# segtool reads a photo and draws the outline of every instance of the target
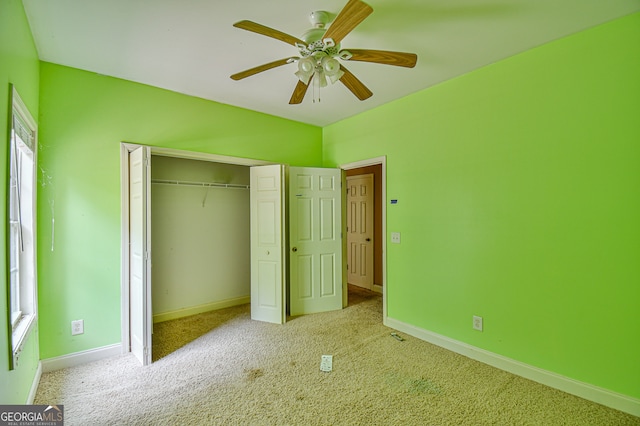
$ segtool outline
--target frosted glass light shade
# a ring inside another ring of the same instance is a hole
[[[332,76],[337,74],[340,70],[340,63],[334,58],[326,56],[321,59],[321,64],[324,71],[327,76]]]
[[[315,62],[312,58],[308,57],[307,58],[303,58],[298,61],[298,68],[300,72],[305,74],[309,74],[313,72],[315,68]]]

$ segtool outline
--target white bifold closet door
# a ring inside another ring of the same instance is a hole
[[[130,213],[129,224],[129,283],[130,294],[129,298],[130,312],[130,350],[143,365],[151,365],[152,355],[152,333],[151,286],[151,270],[150,247],[151,230],[150,208],[151,204],[150,183],[150,149],[146,147],[139,147],[129,154],[129,209]]]
[[[286,264],[289,259],[290,295],[290,315],[300,315],[341,309],[343,305],[343,294],[344,272],[342,264],[342,198],[341,191],[342,173],[339,169],[289,167],[289,210],[285,213],[285,168],[281,165],[251,167],[251,319],[283,324],[286,320]],[[288,256],[286,250],[286,241],[287,221],[289,240]],[[288,212],[288,222],[284,214]]]
[[[285,177],[283,165],[253,166],[250,171],[251,265],[251,319],[280,324],[286,321],[286,307],[285,272],[286,258],[284,237],[285,233],[285,204],[284,191]]]

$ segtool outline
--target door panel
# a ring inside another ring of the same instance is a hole
[[[342,290],[336,281],[336,255],[331,253],[329,254],[320,254],[321,266],[321,297],[335,296],[338,290]]]
[[[130,350],[143,365],[147,365],[151,363],[152,356],[151,351],[152,346],[151,341],[152,335],[151,331],[152,321],[150,284],[151,280],[150,249],[150,191],[148,191],[150,178],[149,163],[150,155],[148,147],[140,147],[130,153],[129,158],[129,206],[130,210],[129,229],[129,238],[130,246],[129,250],[130,326]]]
[[[281,324],[286,321],[285,310],[285,278],[284,269],[285,265],[284,238],[284,166],[280,165],[251,167],[250,173],[251,238],[251,319]]]
[[[298,315],[342,309],[342,260],[341,225],[341,171],[337,169],[307,168],[290,167],[290,174],[290,265],[290,305],[291,315]]]
[[[348,278],[349,283],[369,289],[373,288],[374,271],[373,267],[374,259],[374,247],[373,243],[374,229],[374,221],[373,174],[347,177],[347,201],[348,205],[347,212]]]

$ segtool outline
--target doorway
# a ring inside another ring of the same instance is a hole
[[[183,345],[197,338],[206,330],[196,324],[189,324],[189,333],[182,333],[179,337],[162,330],[170,329],[173,320],[228,307],[250,303],[249,167],[245,166],[208,161],[151,155],[151,230],[152,275],[151,297],[153,317],[152,358],[154,362],[179,344]]]
[[[156,323],[238,304],[249,303],[250,286],[249,179],[249,167],[208,161],[152,155],[151,198],[152,233],[151,250],[153,254],[152,273],[153,280],[152,293],[153,322]]]
[[[363,235],[359,243],[371,251],[373,264],[371,286],[353,280],[354,274],[349,270],[349,284],[368,289],[383,294],[383,321],[386,321],[386,208],[386,156],[345,164],[339,167],[346,171],[347,180],[359,184],[367,181],[366,176],[371,175],[373,206],[372,212],[366,212],[359,208],[355,209],[355,214],[362,215],[369,213],[373,213],[371,232]],[[351,261],[354,256],[358,258],[364,254],[359,250],[354,250],[354,245],[347,244],[345,251],[350,263],[357,263]],[[358,197],[363,195],[360,189],[354,189],[353,186],[361,188],[354,184],[351,189],[348,184],[345,193],[346,203],[349,210],[349,195],[347,190],[358,190]],[[351,220],[349,212],[347,210],[347,217]],[[368,237],[372,241],[365,241]],[[358,202],[363,201],[356,197]]]

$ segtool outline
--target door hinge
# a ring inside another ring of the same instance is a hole
[[[150,253],[149,251],[145,251],[144,256],[144,261],[149,261],[150,257]]]

